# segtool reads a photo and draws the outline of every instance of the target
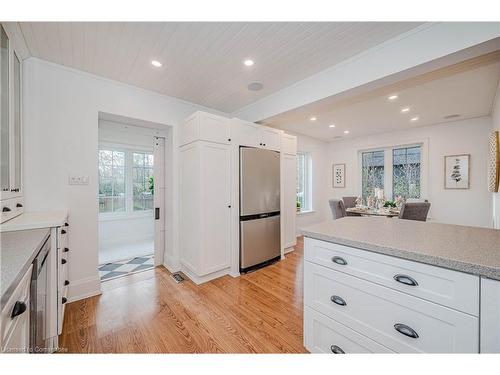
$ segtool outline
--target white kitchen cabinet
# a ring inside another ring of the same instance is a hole
[[[2,353],[27,353],[29,349],[30,339],[30,286],[32,267],[31,265],[25,274],[2,310],[1,315],[1,331]]]
[[[229,119],[208,113],[199,111],[188,117],[181,125],[179,138],[181,146],[200,140],[225,144],[229,144],[231,142],[230,133],[230,128]]]
[[[297,159],[296,155],[281,153],[281,182],[282,186],[281,190],[282,196],[282,241],[285,251],[296,245],[296,223],[297,177]]]
[[[262,143],[260,139],[259,126],[258,124],[253,123],[245,121],[235,118],[230,120],[231,140],[233,144],[238,146],[259,147],[259,143]]]
[[[240,146],[244,146],[262,148],[277,151],[281,151],[281,136],[283,132],[281,130],[260,125],[235,118],[233,118],[230,123],[231,135],[231,143]]]
[[[1,189],[0,194],[2,215],[1,222],[8,220],[22,213],[23,209],[23,204],[18,201],[23,196],[22,185],[22,140],[21,97],[21,60],[15,50],[15,47],[9,39],[3,28],[0,25],[0,37],[1,41],[0,56],[0,124],[1,132],[0,136],[1,142]]]
[[[260,146],[263,148],[276,151],[281,151],[281,137],[282,131],[277,129],[264,126],[259,126],[260,140]]]
[[[481,313],[480,326],[480,349],[481,353],[500,353],[500,281],[485,278],[481,278],[481,305],[480,309]]]
[[[201,141],[196,141],[180,148],[180,237],[181,261],[185,273],[196,283],[200,283],[228,272],[230,264],[230,215],[231,211],[230,186],[230,146],[217,143]]]
[[[498,352],[500,283],[484,279],[481,288],[481,309],[479,309],[479,277],[451,270],[310,238],[305,238],[304,263],[304,341],[307,349],[314,352],[328,352],[329,345],[336,345],[346,352],[384,352],[388,350],[399,353],[459,353]]]

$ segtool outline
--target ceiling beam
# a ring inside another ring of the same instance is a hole
[[[400,35],[321,72],[274,93],[254,103],[232,113],[233,116],[253,122],[263,120],[276,115],[358,87],[378,81],[382,84],[390,84],[390,80],[382,81],[386,77],[392,77],[393,81],[409,78],[416,73],[421,74],[451,64],[489,52],[496,48],[500,48],[500,22],[494,22],[454,22],[452,23],[428,23]],[[454,56],[447,61],[445,57],[450,55]],[[471,48],[478,45],[482,46],[476,49]],[[466,52],[459,55],[459,52],[465,50]],[[484,43],[493,40],[494,43]]]

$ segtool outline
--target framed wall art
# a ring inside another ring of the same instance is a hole
[[[345,164],[333,164],[333,169],[332,173],[333,179],[333,188],[344,188],[345,186]]]
[[[444,157],[444,189],[470,189],[470,154],[463,154],[461,155],[450,155]]]

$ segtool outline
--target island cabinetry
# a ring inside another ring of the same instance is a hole
[[[500,281],[486,278],[481,278],[481,316],[480,339],[481,337],[480,347],[482,353],[500,353]]]
[[[349,353],[371,352],[424,353],[479,353],[479,277],[455,271],[315,239],[305,238],[304,286],[304,339],[306,348],[312,352]]]

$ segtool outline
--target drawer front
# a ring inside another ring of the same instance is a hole
[[[1,333],[2,342],[3,344],[10,335],[15,327],[17,321],[23,319],[26,315],[29,316],[30,312],[30,285],[32,269],[31,265],[25,274],[7,302],[3,307],[1,313]],[[17,301],[25,304],[25,311],[13,318],[12,319],[12,314]]]
[[[474,315],[479,317],[479,277],[455,271],[389,256],[313,239],[305,238],[305,260],[373,282],[411,295]]]
[[[306,306],[304,313],[304,339],[306,349],[313,353],[347,354],[354,353],[393,353],[392,351],[347,327]]]
[[[5,199],[0,202],[1,214],[1,218],[0,222],[2,223],[22,214],[24,211],[24,199],[21,197],[15,198]]]
[[[429,302],[389,288],[305,261],[304,272],[304,296],[305,304],[383,345],[397,352],[458,353],[477,353],[479,338],[479,318]]]

